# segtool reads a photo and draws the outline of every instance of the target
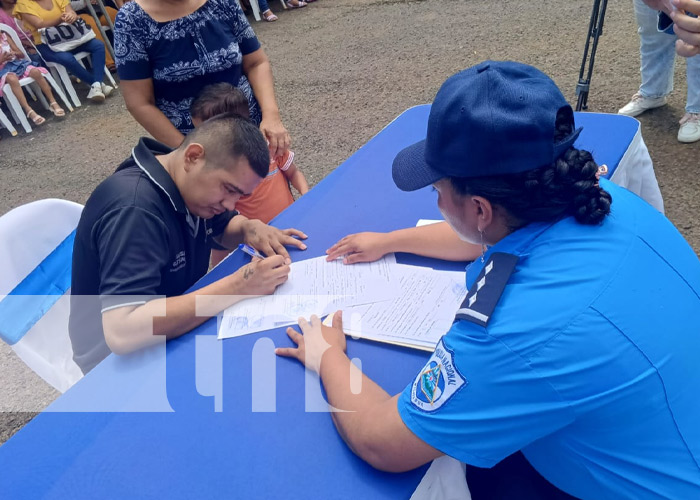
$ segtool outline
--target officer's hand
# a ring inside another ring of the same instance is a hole
[[[286,229],[282,230],[275,228],[263,223],[259,220],[247,220],[243,239],[245,243],[253,247],[266,256],[280,255],[284,257],[287,264],[292,263],[287,251],[285,245],[295,246],[303,251],[308,247],[298,239],[306,239],[307,235],[300,231],[295,229]]]
[[[287,329],[287,334],[297,346],[296,348],[277,348],[275,351],[277,355],[294,358],[301,362],[308,369],[320,374],[321,361],[324,353],[331,348],[336,348],[346,352],[346,339],[342,327],[342,311],[337,311],[333,316],[332,327],[323,326],[318,316],[312,315],[309,323],[303,318],[299,318],[299,326],[303,335],[291,327]]]
[[[372,262],[379,259],[389,252],[386,246],[387,235],[384,233],[364,232],[347,236],[343,238],[326,251],[327,255],[327,261],[331,261],[343,256],[343,263],[350,264],[364,262]]]
[[[677,8],[669,15],[674,23],[674,31],[679,39],[676,43],[676,50],[679,55],[686,57],[691,57],[700,54],[700,17],[692,17],[689,13],[696,16],[700,16],[700,3],[696,0],[674,0],[673,3]]]
[[[271,295],[278,286],[287,281],[290,270],[289,265],[285,263],[285,258],[279,255],[275,255],[261,260],[257,259],[236,271],[233,276],[241,281],[243,294],[250,296]]]

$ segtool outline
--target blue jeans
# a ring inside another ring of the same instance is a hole
[[[258,3],[261,14],[263,12],[265,12],[270,9],[269,5],[267,1],[268,0],[258,0]]]
[[[59,52],[51,50],[47,45],[43,44],[37,45],[37,49],[43,58],[48,62],[54,62],[65,66],[67,71],[90,85],[96,82],[101,83],[103,79],[105,60],[105,48],[103,43],[95,38],[70,51],[66,52]],[[84,51],[91,53],[92,69],[92,74],[81,65],[74,56],[75,53],[83,52]]]
[[[642,83],[639,90],[642,96],[653,98],[669,95],[673,88],[673,75],[675,56],[675,48],[676,36],[657,31],[657,12],[649,7],[641,0],[634,0],[635,15],[639,27]],[[687,95],[686,106],[686,113],[700,113],[700,54],[687,59],[686,64]]]

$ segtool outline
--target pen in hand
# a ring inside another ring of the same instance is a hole
[[[252,257],[256,257],[261,259],[265,259],[265,256],[261,254],[254,248],[246,244],[242,243],[238,245],[238,249],[251,256]]]

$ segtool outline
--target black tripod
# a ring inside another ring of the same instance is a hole
[[[578,83],[576,89],[577,100],[576,111],[586,110],[588,97],[595,59],[596,52],[599,38],[603,32],[603,26],[607,4],[607,0],[594,0],[593,10],[591,15],[584,53],[580,70]],[[585,69],[588,62],[588,70]]]

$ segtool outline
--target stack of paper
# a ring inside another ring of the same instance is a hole
[[[443,334],[449,330],[456,312],[466,295],[464,272],[445,272],[422,267],[399,265],[392,254],[376,262],[346,265],[341,261],[327,262],[323,257],[292,263],[288,281],[279,287],[273,295],[245,300],[227,309],[220,324],[218,338],[223,339],[295,324],[299,317],[309,318],[313,314],[320,316],[332,313],[339,309],[343,311],[343,326],[346,333],[354,337],[392,343],[431,351]]]
[[[467,294],[463,272],[438,271],[427,268],[397,264],[395,268],[398,274],[401,292],[395,299],[361,306],[350,307],[343,310],[343,328],[347,334],[357,337],[420,348],[432,351],[436,343],[450,329],[455,314]]]
[[[278,287],[274,294],[269,296],[247,299],[232,306],[225,310],[219,329],[219,339],[227,338],[275,328],[286,325],[296,324],[299,317],[309,317],[313,314],[320,316],[348,307],[395,299],[399,294],[399,281],[394,269],[397,265],[393,253],[376,262],[346,265],[340,260],[326,262],[325,256],[292,263],[288,281]]]

